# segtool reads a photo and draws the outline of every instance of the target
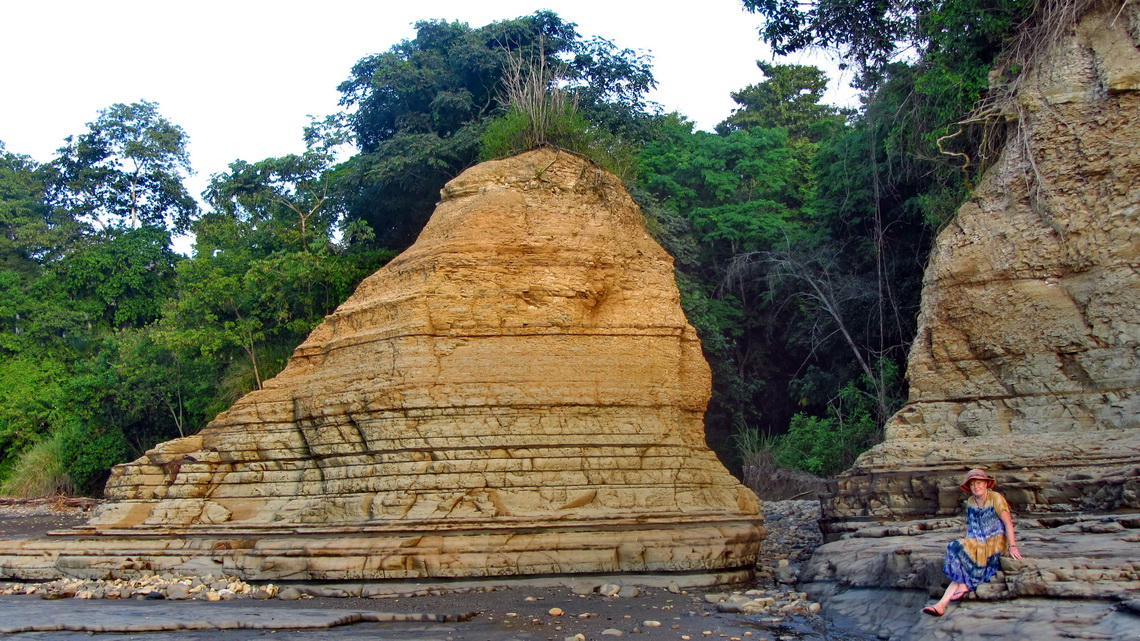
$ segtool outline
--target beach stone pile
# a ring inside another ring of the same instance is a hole
[[[45,599],[158,599],[216,601],[240,599],[252,599],[261,600],[275,598],[287,600],[300,598],[302,594],[295,588],[289,587],[283,589],[276,585],[255,586],[233,576],[207,574],[201,577],[162,573],[138,578],[126,579],[80,580],[65,578],[43,583],[24,583],[8,584],[0,588],[0,595],[38,595]]]
[[[819,528],[820,504],[815,500],[789,500],[785,501],[765,501],[763,507],[768,535],[761,546],[756,575],[757,588],[771,589],[780,586],[795,586],[799,578],[801,565],[809,559],[814,551],[824,540]]]
[[[802,617],[818,618],[822,609],[821,604],[810,599],[808,594],[796,589],[801,564],[807,561],[822,539],[818,524],[820,509],[818,501],[804,500],[766,501],[763,505],[767,535],[761,546],[754,588],[743,591],[705,593],[704,598],[707,603],[714,604],[719,612],[759,616],[769,624],[777,625],[791,621],[801,621]]]

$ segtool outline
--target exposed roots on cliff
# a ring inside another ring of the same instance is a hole
[[[1125,11],[1134,0],[1037,0],[1030,16],[1016,30],[1010,44],[995,62],[990,72],[990,88],[985,97],[967,118],[957,123],[959,130],[938,139],[937,144],[942,154],[964,158],[962,171],[968,173],[972,167],[979,177],[998,159],[1002,147],[1011,140],[1023,148],[1030,165],[1026,175],[1034,185],[1034,198],[1047,212],[1050,186],[1034,165],[1035,149],[1025,126],[1027,112],[1018,97],[1027,89],[1032,74],[1043,66],[1045,57],[1075,29],[1080,19],[1091,11],[1099,9],[1115,14],[1114,21],[1126,19]],[[943,143],[958,136],[968,127],[981,127],[981,142],[973,152],[973,156],[944,149]],[[1045,221],[1055,227],[1051,219],[1045,215]],[[967,177],[967,187],[972,189]]]

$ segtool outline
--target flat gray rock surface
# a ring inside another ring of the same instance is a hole
[[[1088,639],[1122,641],[1140,641],[1140,618],[1121,604],[1102,601],[1057,600],[1036,598],[1023,598],[1002,602],[963,602],[951,605],[943,617],[918,614],[919,610],[932,601],[923,593],[895,590],[871,589],[850,589],[834,596],[827,603],[829,614],[838,624],[860,627],[882,639],[899,640],[931,640],[1000,639],[1004,641],[1060,641],[1074,639]],[[873,627],[867,624],[872,621],[878,622]]]
[[[0,600],[0,634],[58,631],[127,633],[134,632],[164,632],[184,630],[266,630],[330,628],[358,623],[395,621],[440,620],[444,617],[412,613],[388,613],[371,610],[350,610],[330,608],[287,607],[280,604],[266,605],[249,601],[193,604],[182,602],[158,601],[104,601],[73,599],[53,601],[34,598],[11,598]],[[452,620],[469,617],[451,616]]]

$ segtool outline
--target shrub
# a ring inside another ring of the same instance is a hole
[[[74,487],[66,471],[63,459],[62,439],[57,434],[37,442],[17,458],[8,476],[0,486],[0,495],[30,498],[73,493]]]
[[[829,407],[827,416],[819,417],[798,413],[793,416],[787,433],[781,437],[773,451],[777,464],[822,476],[832,476],[850,467],[858,456],[878,440],[879,427],[875,419],[874,400],[857,388],[854,382],[849,382],[840,392],[838,401]]]
[[[129,449],[124,435],[120,429],[97,426],[80,418],[75,418],[64,426],[60,434],[60,453],[65,471],[72,481],[77,492],[91,496],[100,496],[111,469],[115,465],[129,460]]]
[[[520,54],[509,53],[504,79],[504,94],[501,99],[506,111],[488,124],[481,141],[480,160],[488,160],[507,157],[542,147],[553,147],[581,155],[624,180],[632,178],[636,164],[636,146],[590,121],[580,112],[577,102],[569,92],[559,86],[560,72],[549,67],[543,55],[534,60],[524,60]]]

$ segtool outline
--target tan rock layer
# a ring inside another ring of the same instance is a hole
[[[670,258],[645,232],[639,210],[615,178],[573,155],[546,150],[474,167],[446,185],[441,203],[415,245],[369,278],[297,350],[284,372],[216,418],[201,434],[159,445],[137,461],[115,468],[106,490],[108,500],[89,524],[50,543],[29,543],[0,561],[11,573],[118,572],[220,565],[246,578],[332,580],[481,577],[558,573],[673,572],[737,577],[750,571],[763,530],[755,496],[731,477],[703,442],[703,416],[712,384],[695,332],[681,311]]]
[[[943,512],[963,471],[980,466],[996,471],[1018,509],[1044,512],[1071,508],[1105,510],[1140,508],[1135,478],[1140,468],[1140,127],[1140,91],[1140,16],[1134,3],[1092,11],[1029,75],[1019,97],[1016,126],[1002,155],[949,226],[938,236],[925,278],[918,332],[908,363],[911,399],[886,427],[886,441],[859,459],[843,477],[824,511],[830,523],[863,518],[911,518]]]

